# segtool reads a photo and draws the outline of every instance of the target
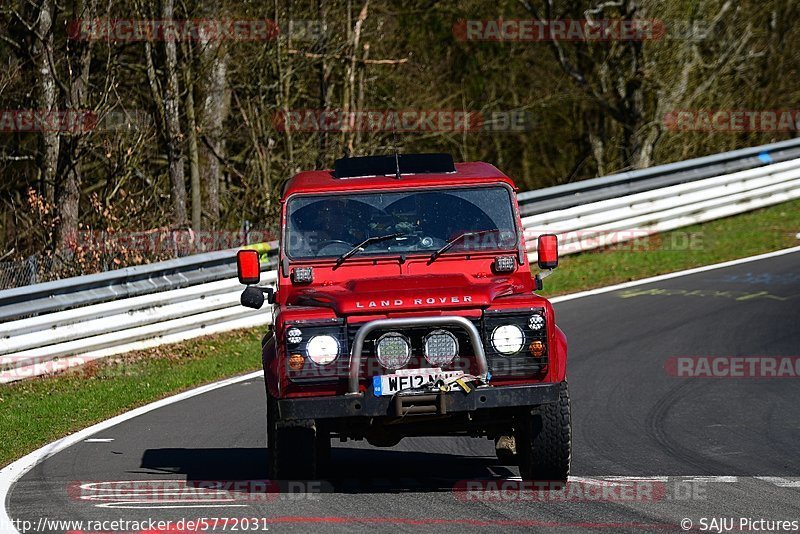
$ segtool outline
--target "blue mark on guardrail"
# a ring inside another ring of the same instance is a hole
[[[769,153],[765,152],[761,152],[758,156],[759,160],[766,164],[768,164],[773,163],[773,159]]]

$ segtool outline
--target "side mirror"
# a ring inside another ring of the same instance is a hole
[[[237,254],[237,272],[239,282],[244,285],[257,285],[260,281],[260,266],[259,253],[254,250],[240,250]]]
[[[259,309],[264,305],[265,300],[271,304],[274,303],[274,290],[271,288],[263,288],[252,286],[246,287],[241,296],[240,301],[243,306],[255,309]]]
[[[240,301],[243,306],[255,309],[260,309],[263,305],[265,298],[263,293],[258,287],[248,286],[243,292],[241,296]]]
[[[539,236],[537,249],[538,253],[538,267],[543,270],[547,270],[555,268],[558,266],[558,237],[554,234],[545,234]]]

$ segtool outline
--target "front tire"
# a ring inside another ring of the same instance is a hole
[[[317,437],[317,429],[313,420],[281,421],[277,409],[277,400],[268,394],[267,419],[267,436],[270,453],[270,477],[274,480],[306,480],[316,478],[320,456],[320,442]]]
[[[517,426],[516,441],[521,476],[523,480],[552,481],[566,483],[569,474],[571,459],[571,409],[567,381],[560,383],[558,402],[542,405],[537,410],[528,412],[521,416]]]

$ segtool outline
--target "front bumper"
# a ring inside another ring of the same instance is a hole
[[[516,386],[491,386],[475,388],[468,394],[461,391],[430,393],[426,392],[399,394],[392,396],[376,397],[370,393],[354,395],[323,397],[278,399],[278,410],[280,417],[285,420],[342,418],[353,417],[397,417],[413,414],[446,414],[464,412],[471,412],[488,409],[532,406],[557,402],[559,393],[559,383],[544,383]]]

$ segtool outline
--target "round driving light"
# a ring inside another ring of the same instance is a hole
[[[531,355],[538,358],[542,357],[544,354],[544,342],[536,340],[531,343],[529,347]]]
[[[319,365],[326,365],[332,362],[338,357],[339,349],[339,345],[338,341],[335,337],[328,335],[319,335],[311,338],[306,345],[306,350],[309,358],[315,363]]]
[[[302,355],[298,354],[292,354],[289,358],[288,363],[289,367],[293,370],[299,370],[303,368],[305,361]]]
[[[286,332],[287,340],[289,343],[296,344],[302,342],[302,333],[300,329],[293,327]]]
[[[408,341],[402,334],[395,332],[391,332],[384,335],[379,338],[376,345],[377,357],[381,365],[388,369],[399,369],[405,366],[409,362],[411,355],[410,345]]]
[[[441,366],[448,364],[455,358],[458,353],[458,343],[456,337],[450,332],[443,330],[435,330],[426,337],[424,343],[424,352],[426,360],[432,365]]]
[[[492,333],[491,341],[494,348],[499,352],[506,355],[514,354],[520,351],[524,342],[524,336],[521,328],[515,325],[505,325],[497,327]]]
[[[545,321],[543,316],[538,314],[534,314],[529,318],[528,322],[528,326],[533,330],[538,331],[544,327]]]

